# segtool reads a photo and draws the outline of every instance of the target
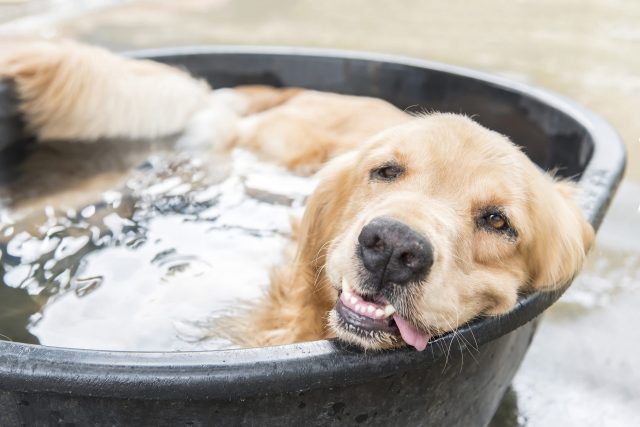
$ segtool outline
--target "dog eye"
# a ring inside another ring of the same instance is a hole
[[[497,230],[504,230],[507,226],[507,222],[503,215],[499,213],[491,213],[486,216],[486,224],[493,228]]]
[[[498,208],[488,208],[481,213],[476,221],[478,227],[491,231],[507,235],[511,238],[517,238],[517,232],[513,229],[507,216]]]
[[[392,164],[386,164],[377,168],[372,169],[370,172],[370,179],[375,180],[392,181],[398,178],[403,174],[404,170],[400,165],[394,163]]]

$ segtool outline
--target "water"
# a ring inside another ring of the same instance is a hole
[[[193,158],[152,157],[129,174],[123,187],[110,189],[100,195],[102,199],[76,210],[57,210],[50,206],[25,215],[17,223],[5,218],[0,228],[0,290],[21,296],[23,309],[10,313],[5,309],[16,305],[14,298],[0,298],[0,311],[5,313],[1,330],[5,338],[56,346],[109,350],[182,350],[227,348],[231,343],[216,335],[213,320],[237,307],[241,301],[256,300],[268,284],[270,267],[281,262],[283,252],[290,238],[290,218],[300,214],[304,200],[313,188],[314,180],[293,175],[271,164],[262,162],[246,151],[236,149],[227,161],[232,165],[221,182],[211,183],[209,170],[211,166]]]

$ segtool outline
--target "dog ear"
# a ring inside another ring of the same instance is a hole
[[[538,233],[531,236],[531,250],[528,257],[530,264],[531,279],[530,283],[535,290],[553,290],[561,287],[569,282],[579,271],[594,240],[594,232],[593,228],[583,215],[575,200],[575,186],[571,183],[563,181],[555,181],[545,186],[548,190],[537,194],[532,213],[533,224],[532,233]]]
[[[312,266],[314,271],[324,265],[328,244],[338,233],[340,228],[344,222],[343,217],[348,206],[355,179],[353,172],[357,159],[357,151],[350,151],[335,158],[326,164],[318,173],[317,177],[319,181],[318,185],[307,201],[305,212],[299,227],[298,250],[296,260],[299,265]]]

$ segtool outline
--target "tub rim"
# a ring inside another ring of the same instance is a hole
[[[407,348],[367,354],[331,339],[290,345],[249,349],[171,352],[140,352],[73,349],[0,341],[0,390],[86,396],[146,399],[225,399],[366,382],[374,378],[425,367],[445,356],[447,349],[454,344],[453,352],[472,346],[478,346],[511,332],[534,319],[561,296],[568,285],[558,292],[530,294],[521,299],[511,313],[498,317],[487,317],[460,328],[459,333],[467,342],[458,340],[453,344],[454,337],[450,333],[433,341],[427,350],[421,353]],[[303,57],[319,57],[383,62],[438,71],[473,80],[536,100],[566,115],[584,128],[593,141],[593,152],[578,184],[582,194],[580,205],[588,220],[597,231],[623,174],[626,163],[625,147],[617,133],[598,115],[570,100],[547,90],[484,72],[436,62],[393,55],[344,50],[269,46],[197,46],[188,47],[149,49],[126,53],[138,57],[160,59],[173,56],[205,54],[289,55]]]

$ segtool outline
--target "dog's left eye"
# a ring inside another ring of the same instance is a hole
[[[496,232],[503,233],[513,238],[517,238],[517,232],[513,229],[507,216],[498,208],[488,208],[481,213],[476,221],[478,226],[485,229]]]
[[[404,170],[400,165],[393,163],[389,164],[386,164],[379,167],[375,168],[370,171],[370,179],[375,180],[392,181],[398,178],[403,174]]]

